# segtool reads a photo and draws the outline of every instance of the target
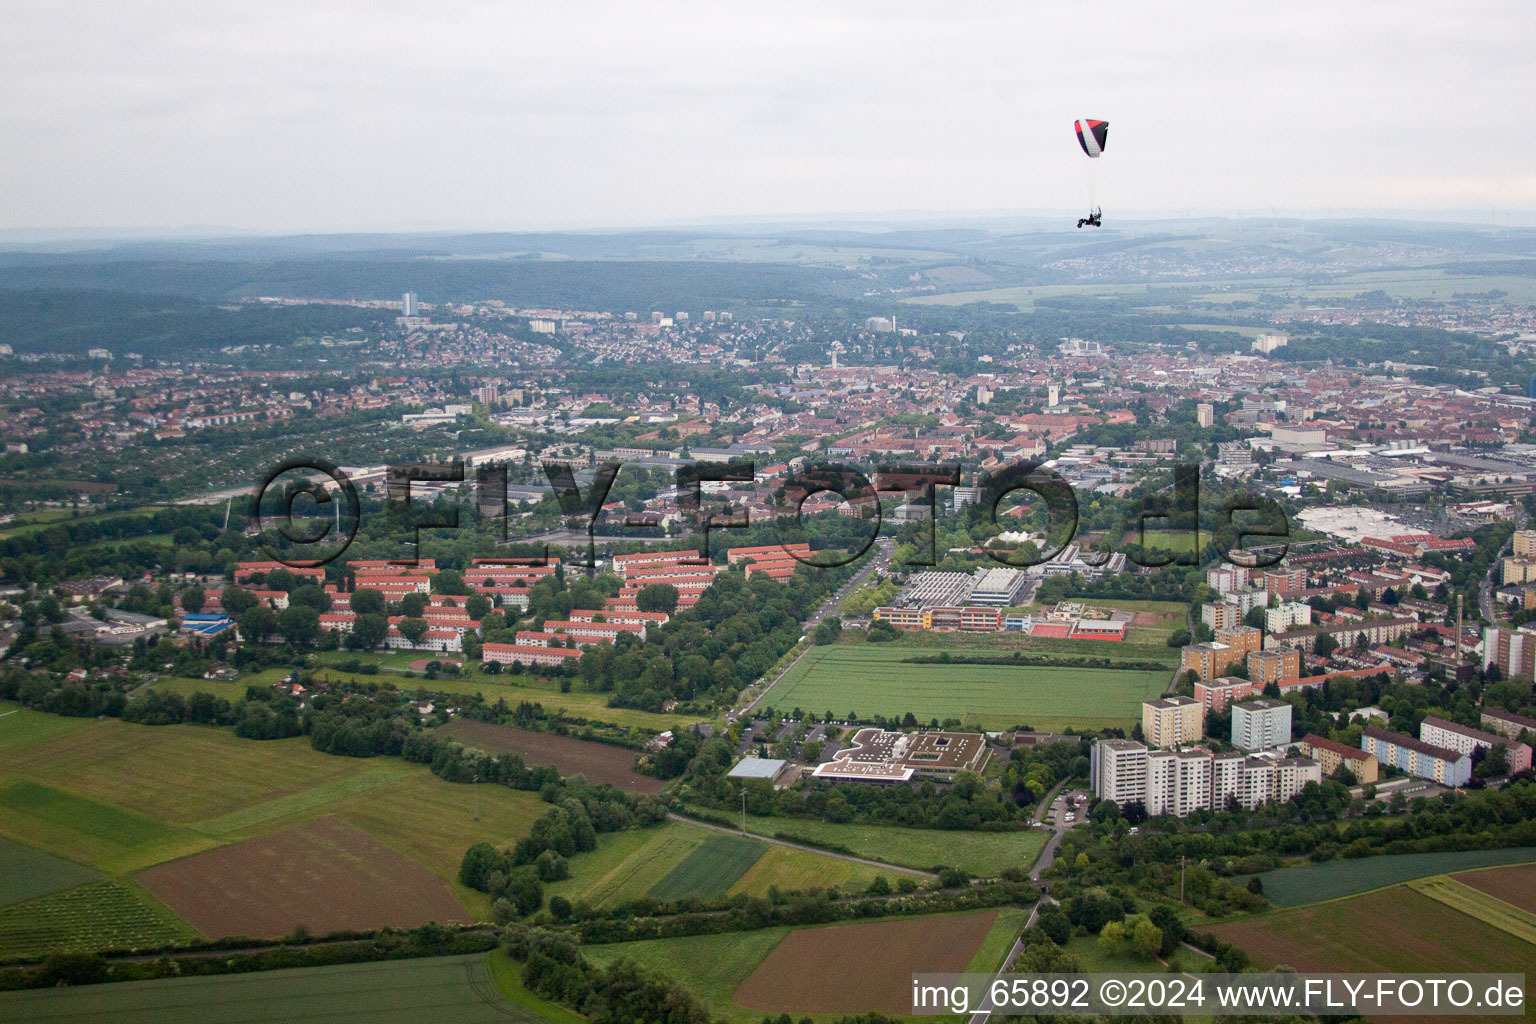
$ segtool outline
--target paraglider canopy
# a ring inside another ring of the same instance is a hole
[[[1096,159],[1102,155],[1107,143],[1108,122],[1104,120],[1080,119],[1074,122],[1077,138],[1082,149],[1088,157]]]

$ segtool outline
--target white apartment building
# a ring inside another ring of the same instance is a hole
[[[1102,799],[1108,799],[1122,806],[1145,800],[1147,786],[1148,751],[1146,746],[1135,741],[1116,739],[1105,739],[1093,745],[1090,761],[1090,780],[1092,791]]]
[[[1095,745],[1090,761],[1092,789],[1097,798],[1111,800],[1121,807],[1140,802],[1150,815],[1168,814],[1182,818],[1202,809],[1222,810],[1233,802],[1249,811],[1271,800],[1281,802],[1296,796],[1308,782],[1322,781],[1321,765],[1313,759],[1294,757],[1254,756],[1236,752],[1214,754],[1205,748],[1192,747],[1177,751],[1149,750],[1142,744],[1124,740],[1104,740]]]
[[[1292,706],[1286,702],[1267,698],[1259,698],[1233,703],[1231,743],[1246,751],[1263,750],[1291,743]]]
[[[1274,608],[1267,609],[1265,615],[1265,628],[1268,633],[1277,633],[1311,625],[1312,608],[1303,602],[1285,602]]]

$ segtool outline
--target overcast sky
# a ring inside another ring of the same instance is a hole
[[[1089,201],[1084,158],[1070,130],[1076,116],[1107,118],[1112,126],[1096,195],[1107,212],[1389,209],[1536,210],[1536,6],[1528,0],[1277,3],[994,3],[586,2],[167,2],[74,3],[8,0],[0,40],[0,228],[219,226],[273,232],[433,228],[515,229],[675,223],[703,218],[913,212],[1078,210]]]

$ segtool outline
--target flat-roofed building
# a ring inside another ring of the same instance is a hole
[[[1203,738],[1203,726],[1204,706],[1202,702],[1193,698],[1181,696],[1172,696],[1144,702],[1142,706],[1142,731],[1146,742],[1153,747],[1164,748],[1180,746]]]
[[[1232,651],[1231,662],[1244,662],[1248,653],[1261,650],[1263,646],[1263,632],[1257,628],[1245,625],[1237,625],[1214,631],[1216,642],[1227,645]]]
[[[726,774],[727,778],[746,780],[764,780],[775,783],[783,774],[788,765],[788,760],[753,757],[743,757]]]
[[[1275,607],[1266,609],[1265,616],[1265,630],[1271,633],[1284,632],[1292,629],[1311,625],[1312,608],[1303,602],[1284,602]]]
[[[1231,731],[1231,743],[1238,748],[1251,751],[1268,749],[1289,743],[1291,739],[1292,706],[1288,703],[1274,699],[1260,698],[1237,702],[1233,706]]]
[[[1256,690],[1261,690],[1272,683],[1278,685],[1283,682],[1300,678],[1302,663],[1300,651],[1294,648],[1277,648],[1272,650],[1256,651],[1247,654],[1246,665],[1250,678],[1254,682]]]
[[[1201,703],[1205,714],[1221,714],[1230,703],[1251,696],[1254,691],[1254,684],[1252,680],[1229,676],[1224,676],[1207,681],[1201,681],[1194,684],[1194,698]]]
[[[1090,785],[1095,797],[1109,800],[1122,807],[1134,803],[1144,803],[1146,798],[1148,749],[1144,744],[1130,740],[1116,739],[1105,739],[1094,744],[1090,759]]]
[[[1202,619],[1213,631],[1228,628],[1242,624],[1244,613],[1238,604],[1231,602],[1220,602],[1202,604]]]
[[[1187,645],[1181,651],[1181,672],[1194,671],[1200,680],[1209,680],[1225,674],[1233,659],[1231,649],[1224,643],[1200,643]]]

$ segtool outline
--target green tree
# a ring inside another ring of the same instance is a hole
[[[424,619],[413,617],[406,617],[397,626],[400,633],[415,646],[419,644],[429,629],[429,625]]]
[[[679,594],[676,587],[668,584],[652,584],[641,588],[636,597],[636,605],[640,611],[665,613],[670,616],[675,612],[678,604]]]
[[[361,650],[371,650],[383,642],[388,632],[388,621],[385,615],[375,612],[356,615],[351,630],[351,646]]]

